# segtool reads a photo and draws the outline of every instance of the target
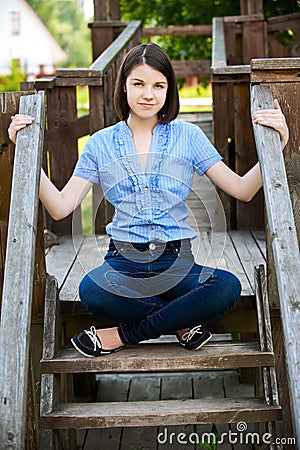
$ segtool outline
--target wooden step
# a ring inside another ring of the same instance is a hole
[[[74,403],[60,404],[50,413],[42,417],[42,426],[47,429],[86,428],[134,427],[143,426],[161,426],[195,424],[228,423],[236,423],[242,421],[247,423],[273,421],[281,420],[281,410],[279,406],[267,405],[262,399],[244,398],[240,399],[230,398],[218,398],[213,399],[172,400],[156,401],[115,402],[97,403]]]
[[[154,344],[142,344],[135,346],[127,347],[123,350],[114,354],[96,358],[92,358],[84,357],[71,346],[66,346],[61,348],[53,359],[42,359],[41,366],[42,373],[68,373],[97,372],[101,373],[108,372],[134,372],[169,371],[190,371],[194,370],[270,366],[274,365],[274,354],[271,352],[264,352],[260,351],[257,341],[217,341],[211,342],[198,351],[187,351],[183,347],[176,343]]]

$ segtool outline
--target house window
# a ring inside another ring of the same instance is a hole
[[[20,12],[18,11],[15,11],[11,12],[11,27],[12,35],[15,36],[20,35],[20,27],[21,29]]]

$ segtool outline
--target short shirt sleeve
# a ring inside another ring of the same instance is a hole
[[[197,126],[193,126],[193,130],[191,138],[191,148],[194,166],[196,171],[200,176],[204,174],[211,166],[223,159],[219,153],[201,129]]]
[[[77,163],[73,174],[81,178],[85,179],[94,183],[100,184],[99,175],[99,166],[97,153],[97,149],[95,143],[95,139],[92,137],[90,137]]]

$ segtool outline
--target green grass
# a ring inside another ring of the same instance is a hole
[[[200,84],[197,86],[185,86],[181,89],[179,91],[179,97],[182,98],[207,98],[212,97],[212,90],[210,82],[206,85]]]

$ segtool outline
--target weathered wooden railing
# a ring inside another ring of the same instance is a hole
[[[34,123],[18,133],[15,152],[8,227],[1,314],[0,339],[1,346],[0,359],[0,424],[1,448],[20,449],[25,447],[25,439],[27,420],[27,395],[29,362],[29,352],[34,278],[38,215],[38,194],[44,132],[44,98],[42,93],[20,97],[20,113],[32,115],[35,119]],[[29,422],[33,417],[28,417]]]
[[[273,98],[277,98],[286,117],[290,133],[290,141],[282,154],[279,138],[277,133],[265,127],[254,125],[256,145],[261,167],[263,179],[267,218],[268,270],[268,295],[270,304],[272,324],[280,402],[283,410],[283,427],[285,436],[290,436],[294,433],[298,440],[298,449],[300,440],[300,383],[299,376],[300,350],[298,337],[300,326],[300,257],[299,253],[300,233],[300,207],[299,203],[300,189],[299,124],[298,104],[300,93],[300,58],[285,58],[281,59],[254,59],[251,64],[252,100],[252,110],[273,107]],[[290,404],[294,421],[294,430],[293,432]]]
[[[22,88],[29,88],[44,89],[46,93],[47,105],[47,128],[45,136],[44,170],[48,172],[51,179],[60,190],[71,176],[78,158],[78,139],[117,122],[117,118],[113,106],[113,92],[118,69],[124,56],[132,47],[140,42],[141,23],[137,20],[129,23],[119,36],[115,40],[93,63],[89,68],[77,69],[58,69],[55,77],[51,79],[41,79],[36,81],[33,87],[32,83],[23,84]],[[95,187],[93,193],[93,224],[96,232],[103,232],[112,212],[111,208],[104,199],[99,206],[99,200],[102,196],[99,187]],[[80,206],[72,215],[58,223],[54,222],[48,217],[47,222],[50,229],[56,233],[61,234],[81,233],[82,227]],[[77,105],[77,86],[88,86],[89,94],[89,113],[83,117],[78,118]]]
[[[254,132],[257,150],[262,174],[271,245],[275,268],[282,321],[288,373],[290,395],[296,435],[300,439],[300,380],[299,376],[300,348],[299,339],[295,338],[300,331],[300,254],[296,228],[280,141],[279,134],[270,128],[254,125]],[[251,95],[253,113],[260,109],[273,108],[273,97],[270,88],[265,86],[253,85]]]

